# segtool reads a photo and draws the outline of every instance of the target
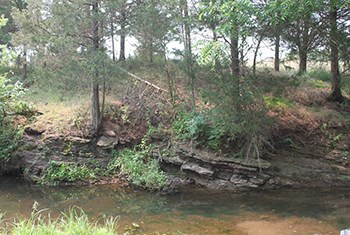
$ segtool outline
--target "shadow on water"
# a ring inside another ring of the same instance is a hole
[[[286,189],[275,191],[249,192],[248,193],[216,192],[200,189],[185,189],[180,193],[172,195],[163,195],[113,186],[46,188],[31,185],[19,179],[5,178],[0,179],[0,212],[6,212],[6,217],[10,218],[18,216],[23,217],[29,216],[34,201],[38,201],[40,209],[47,208],[53,216],[58,216],[62,211],[66,211],[74,205],[80,207],[92,218],[100,218],[104,215],[109,216],[120,216],[121,227],[136,222],[144,225],[145,229],[151,231],[175,231],[179,230],[195,234],[205,231],[209,234],[245,234],[244,226],[247,221],[255,221],[260,227],[259,223],[271,224],[278,224],[283,227],[295,223],[303,223],[299,221],[312,220],[312,223],[327,224],[329,231],[338,231],[350,226],[350,189],[328,189],[316,190]],[[292,222],[287,220],[287,218],[293,218]],[[239,223],[244,228],[240,230]]]

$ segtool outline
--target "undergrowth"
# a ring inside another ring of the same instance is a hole
[[[179,111],[176,121],[172,124],[172,130],[177,138],[193,141],[198,145],[207,147],[216,152],[230,153],[231,156],[245,158],[258,158],[266,146],[272,146],[269,142],[270,134],[269,130],[272,122],[268,117],[264,108],[264,103],[258,101],[254,99],[250,105],[248,100],[240,102],[237,110],[231,106],[233,102],[221,104],[212,109],[199,112],[195,112],[189,113],[183,110]],[[280,106],[284,105],[289,105],[289,102],[285,104],[283,101],[268,100],[270,104]]]
[[[267,108],[275,110],[275,109],[280,110],[282,110],[290,107],[293,105],[292,101],[291,101],[286,98],[282,97],[268,96],[264,96],[263,99],[267,107]]]
[[[11,158],[13,158],[18,147],[20,138],[24,130],[19,126],[14,126],[12,122],[14,115],[18,114],[17,112],[21,110],[16,104],[20,103],[19,99],[24,91],[21,83],[17,82],[13,82],[4,75],[0,75],[0,166],[0,172],[6,168],[6,164],[11,161]]]
[[[19,141],[23,132],[23,129],[14,127],[9,123],[5,122],[0,129],[0,165],[1,163],[0,171],[5,162],[5,165],[15,153],[19,145]]]
[[[41,184],[46,185],[56,186],[61,182],[73,182],[79,180],[84,180],[95,179],[97,176],[99,168],[95,169],[91,169],[85,165],[80,165],[74,162],[64,162],[50,161],[47,169],[45,174],[41,177],[40,182]]]
[[[212,149],[212,150],[217,151],[221,148],[226,134],[224,129],[219,126],[211,124],[208,117],[204,112],[202,113],[195,112],[189,113],[183,110],[178,111],[178,116],[175,122],[173,123],[172,128],[177,138],[186,140],[190,140],[195,141],[200,144],[205,145]]]
[[[132,149],[126,149],[119,153],[114,152],[115,158],[109,165],[109,170],[114,171],[119,168],[121,175],[126,175],[128,179],[132,184],[140,187],[144,187],[150,189],[158,189],[162,188],[165,184],[166,177],[163,171],[160,169],[158,161],[152,157],[150,152],[145,149],[141,149],[136,148]]]
[[[160,130],[150,127],[148,132],[145,136],[140,144],[132,149],[125,149],[120,152],[113,150],[114,159],[109,163],[108,170],[110,174],[119,173],[117,174],[125,175],[130,182],[135,186],[142,187],[153,190],[161,189],[165,185],[166,179],[166,175],[160,168],[159,161],[152,156],[153,145],[147,142],[155,132],[156,133]]]

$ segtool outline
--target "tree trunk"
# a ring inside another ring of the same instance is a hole
[[[230,41],[230,48],[231,64],[230,69],[234,79],[236,80],[236,87],[235,96],[238,97],[239,97],[240,93],[240,72],[239,53],[239,45],[238,36],[231,36]],[[239,106],[237,102],[237,106],[236,108],[238,111]]]
[[[154,52],[153,51],[153,42],[151,41],[149,45],[148,52],[149,60],[150,64],[152,64],[154,60],[153,57]]]
[[[120,26],[121,24],[120,39],[120,52],[119,61],[125,61],[125,51],[126,33],[126,10],[124,4],[123,7],[121,11],[121,19]]]
[[[230,45],[231,63],[231,72],[233,75],[238,77],[240,74],[239,54],[239,46],[238,37],[232,36],[230,40]]]
[[[303,48],[302,47],[299,51],[299,73],[301,74],[306,72],[307,70],[307,50]]]
[[[280,72],[280,56],[279,58],[280,50],[280,36],[278,33],[275,38],[275,53],[274,66],[274,70],[278,72],[279,70]]]
[[[116,62],[115,44],[114,26],[114,21],[113,23],[114,18],[112,16],[110,25],[111,29],[111,33],[112,49],[112,56],[113,62]]]
[[[96,134],[97,134],[100,128],[100,122],[101,116],[100,118],[100,114],[99,91],[99,85],[97,81],[93,81],[92,88],[92,121],[93,133]]]
[[[23,70],[22,77],[23,81],[26,81],[27,79],[28,71],[27,66],[28,68],[27,59],[27,50],[26,46],[24,46],[23,57]]]
[[[302,38],[301,42],[299,45],[299,73],[301,74],[306,72],[307,70],[307,56],[309,48],[309,38],[310,20],[311,15],[307,14],[305,16],[304,14],[303,21]]]
[[[98,66],[96,65],[95,75],[92,80],[92,120],[93,134],[97,134],[100,128],[101,122],[102,117],[101,116],[100,110],[99,93],[99,81],[98,83],[99,75]],[[93,23],[92,28],[92,33],[94,52],[97,53],[99,49],[99,34],[98,36],[99,29],[98,20],[97,16],[99,11],[98,7],[99,3],[98,0],[93,1],[92,10]]]
[[[256,76],[256,70],[257,58],[258,52],[260,48],[260,45],[263,39],[263,35],[260,35],[260,36],[258,40],[258,44],[257,42],[256,48],[254,53],[253,66],[253,76]]]
[[[187,0],[183,0],[185,1],[182,1],[183,12],[184,28],[184,34],[185,38],[184,42],[185,46],[185,58],[187,66],[187,70],[189,78],[189,83],[191,94],[191,105],[192,111],[194,111],[196,107],[195,96],[195,86],[194,82],[195,78],[195,75],[193,67],[192,48],[191,33],[191,29],[189,21],[190,21],[189,15],[188,4]]]
[[[339,68],[339,53],[337,31],[338,31],[337,22],[337,7],[333,6],[331,8],[330,16],[329,17],[331,30],[330,35],[330,45],[331,53],[330,51],[331,69],[331,76],[332,90],[330,95],[328,98],[328,100],[337,102],[341,102],[345,99],[342,95],[341,88],[341,84]],[[331,3],[332,4],[332,0]]]
[[[167,80],[169,92],[171,103],[174,108],[176,102],[175,97],[175,83],[172,75],[170,69],[169,63],[165,52],[164,55],[165,68]],[[166,50],[164,47],[164,49],[164,53]]]

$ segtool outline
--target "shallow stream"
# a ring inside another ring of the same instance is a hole
[[[47,208],[49,213],[54,217],[74,206],[80,207],[93,219],[98,219],[104,216],[119,216],[119,231],[122,232],[133,223],[140,226],[140,234],[174,233],[181,234],[270,234],[339,234],[341,229],[350,228],[350,189],[324,189],[320,190],[310,189],[286,189],[274,191],[265,191],[244,193],[224,192],[215,192],[202,189],[186,189],[180,193],[172,195],[163,195],[112,186],[45,188],[31,185],[19,179],[3,177],[0,181],[0,213],[5,213],[5,219],[10,220],[20,217],[29,217],[34,200],[39,203],[39,209]]]

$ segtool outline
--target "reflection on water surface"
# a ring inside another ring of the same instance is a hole
[[[32,186],[18,179],[8,178],[0,178],[0,212],[6,212],[6,218],[29,216],[34,201],[39,202],[39,209],[48,208],[52,216],[58,216],[62,212],[75,205],[82,208],[91,218],[100,218],[104,215],[109,216],[120,216],[120,230],[132,223],[140,224],[142,233],[161,232],[179,232],[189,234],[321,234],[339,234],[340,230],[350,227],[350,189],[329,189],[317,190],[313,189],[307,190],[286,189],[277,191],[241,193],[225,192],[215,192],[202,189],[187,189],[180,193],[173,195],[163,195],[110,186],[47,188]]]

